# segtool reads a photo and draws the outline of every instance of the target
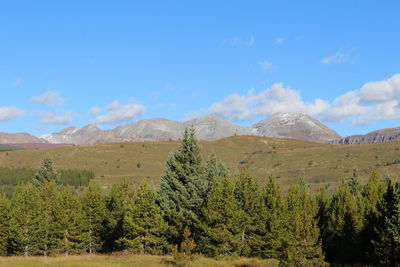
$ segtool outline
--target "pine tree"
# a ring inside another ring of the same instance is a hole
[[[132,199],[133,195],[133,191],[126,180],[122,180],[119,184],[112,186],[111,192],[107,198],[106,203],[106,216],[104,234],[104,239],[103,251],[115,251],[123,249],[115,242],[119,239],[123,237],[123,222],[124,218]]]
[[[237,250],[240,256],[248,256],[260,254],[260,239],[259,232],[260,228],[259,223],[262,223],[258,220],[261,209],[261,196],[259,186],[254,179],[250,175],[247,170],[243,170],[236,181],[235,188],[235,197],[238,204],[238,214],[240,230],[240,239]]]
[[[206,199],[213,187],[214,183],[218,181],[227,177],[227,171],[224,165],[221,160],[217,157],[215,153],[212,153],[209,157],[206,163],[204,173],[204,194],[203,198],[206,202]]]
[[[371,261],[373,262],[376,261],[374,254],[374,250],[370,243],[370,240],[374,239],[375,232],[374,228],[379,222],[380,212],[378,208],[383,200],[383,195],[385,190],[385,186],[384,181],[380,179],[379,175],[374,171],[370,176],[368,182],[363,188],[362,197],[363,197],[362,202],[364,209],[364,228],[360,236],[360,249],[362,252],[359,258],[363,261],[367,263]]]
[[[326,238],[326,257],[328,261],[343,264],[351,264],[356,263],[359,259],[360,247],[359,240],[359,236],[363,227],[363,213],[358,203],[356,198],[352,195],[350,187],[343,181],[343,179],[339,187],[333,195],[330,203],[328,227],[329,234]]]
[[[241,232],[238,223],[239,208],[236,201],[234,191],[234,186],[226,177],[221,180],[216,181],[210,193],[203,211],[204,220],[202,224],[202,234],[198,245],[201,252],[209,256],[228,255],[234,255],[238,246],[238,238]]]
[[[42,207],[42,200],[37,189],[31,184],[24,184],[26,185],[17,186],[14,192],[11,202],[10,234],[11,248],[12,254],[28,256],[37,255],[41,253],[41,249],[42,239],[41,234],[42,234],[40,225],[41,221],[41,212],[40,207]]]
[[[259,227],[264,227],[261,232],[262,236],[261,247],[261,256],[265,258],[280,258],[282,251],[282,243],[284,239],[286,227],[285,226],[286,222],[285,218],[286,214],[286,209],[284,199],[279,186],[276,182],[274,176],[270,174],[269,180],[262,192],[262,208],[259,217],[263,220],[263,224],[259,223]]]
[[[73,254],[79,254],[84,252],[84,240],[85,240],[83,224],[83,212],[81,203],[78,199],[76,195],[74,195],[71,186],[67,186],[62,188],[60,195],[60,204],[62,212],[61,212],[59,221],[61,234],[61,238],[59,241],[60,252],[67,256]]]
[[[10,201],[2,194],[0,194],[0,256],[4,256],[8,255],[9,246],[10,224]]]
[[[103,225],[105,217],[105,202],[100,189],[99,185],[91,182],[84,192],[82,200],[84,229],[84,236],[85,250],[90,254],[98,252],[102,246],[102,241]]]
[[[141,254],[160,254],[166,246],[167,244],[164,238],[164,234],[167,227],[166,223],[162,219],[160,208],[155,204],[156,192],[145,184],[140,187],[140,189],[135,194],[124,215],[122,228],[123,234],[121,238],[117,241],[123,249]]]
[[[61,212],[60,199],[60,195],[54,180],[49,182],[45,182],[40,189],[39,193],[42,200],[40,208],[40,224],[39,222],[41,240],[40,238],[40,248],[42,252],[45,257],[57,250],[61,237],[60,220]]]
[[[46,182],[53,181],[57,181],[58,177],[58,173],[54,170],[53,163],[53,162],[49,155],[46,155],[43,160],[41,166],[33,179],[32,183],[36,186],[40,187],[41,186]]]
[[[197,141],[194,128],[186,128],[184,133],[182,142],[176,151],[169,157],[166,163],[166,168],[161,180],[160,188],[158,192],[157,202],[161,209],[164,219],[169,224],[168,235],[169,242],[173,244],[180,244],[183,240],[183,230],[188,227],[196,238],[199,232],[198,226],[201,213],[201,208],[203,207],[204,187],[203,176],[204,170],[200,148]]]
[[[280,260],[281,265],[290,266],[321,266],[325,265],[324,258],[321,245],[320,234],[316,217],[317,211],[317,206],[314,200],[310,195],[304,180],[301,176],[297,185],[291,187],[288,192],[287,201],[288,216],[287,217],[287,235],[285,238],[282,256]]]
[[[395,266],[400,260],[400,191],[398,186],[396,187],[391,180],[389,180],[387,186],[386,192],[384,193],[382,201],[378,205],[378,214],[374,221],[373,229],[373,233],[371,236],[371,241],[373,249],[373,253],[372,262],[378,265],[379,264],[387,266]]]
[[[321,242],[323,250],[326,254],[328,244],[328,240],[330,236],[329,220],[330,220],[330,209],[332,198],[332,196],[327,192],[329,191],[325,188],[321,188],[323,189],[319,189],[316,196],[316,200],[318,208],[317,217],[318,222],[318,226],[320,230],[320,234]]]

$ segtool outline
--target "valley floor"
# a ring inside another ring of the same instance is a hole
[[[19,266],[28,267],[54,266],[57,267],[76,267],[80,266],[87,267],[121,267],[126,266],[139,267],[143,266],[150,267],[175,266],[172,261],[172,257],[168,256],[133,255],[112,256],[96,255],[86,255],[82,256],[70,256],[50,257],[46,258],[42,257],[0,257],[0,267],[6,266],[15,267]],[[198,257],[187,265],[187,267],[237,267],[241,266],[252,267],[261,267],[278,266],[278,262],[274,260],[265,260],[249,258],[234,258],[214,259],[202,257]]]

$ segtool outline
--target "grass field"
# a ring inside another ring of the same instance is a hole
[[[200,141],[205,156],[214,151],[225,163],[233,175],[238,173],[241,168],[248,168],[261,184],[265,183],[270,172],[276,175],[284,191],[297,180],[300,172],[304,171],[306,179],[313,190],[319,187],[328,186],[335,186],[341,179],[350,177],[355,165],[359,170],[360,175],[363,181],[368,177],[372,170],[376,170],[383,175],[386,171],[396,178],[400,172],[400,141],[360,145],[334,145],[314,143],[296,140],[267,138],[251,136],[235,136],[215,141]],[[172,141],[168,142],[148,142],[108,144],[89,146],[62,147],[47,149],[31,149],[19,151],[0,152],[0,166],[21,167],[21,166],[38,167],[45,153],[49,153],[55,162],[56,168],[75,168],[91,170],[96,174],[95,180],[106,188],[124,178],[137,184],[147,181],[151,184],[158,186],[164,167],[164,163],[168,156],[176,147],[178,142]]]
[[[66,267],[76,267],[80,266],[87,267],[117,267],[121,266],[143,267],[143,266],[148,267],[175,266],[172,261],[172,257],[166,256],[131,255],[121,256],[105,256],[98,255],[94,256],[80,256],[58,257],[50,257],[46,258],[42,257],[30,257],[26,258],[22,257],[0,257],[0,266],[27,267],[39,267],[43,266]],[[244,258],[226,258],[217,260],[203,257],[199,257],[186,266],[190,267],[259,267],[278,266],[278,262],[274,260],[267,260]]]

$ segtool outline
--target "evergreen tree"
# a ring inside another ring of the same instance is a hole
[[[136,193],[128,207],[123,219],[123,223],[122,227],[123,233],[122,237],[117,241],[123,249],[131,251],[135,253],[144,254],[160,254],[167,245],[164,239],[164,234],[167,227],[166,223],[162,219],[160,208],[155,204],[156,192],[145,184],[144,183]]]
[[[203,180],[204,189],[203,198],[206,202],[206,199],[213,187],[214,183],[218,181],[227,177],[227,171],[224,165],[221,160],[217,157],[215,153],[212,153],[209,157],[206,163],[204,173],[204,182]]]
[[[236,201],[234,191],[234,186],[226,177],[221,180],[216,181],[210,193],[205,206],[203,210],[204,220],[202,224],[202,234],[199,243],[199,250],[209,256],[227,255],[231,255],[235,254],[238,243],[238,238],[241,232],[238,226],[239,212],[239,208]]]
[[[196,238],[199,232],[198,226],[200,214],[203,203],[204,181],[203,176],[204,170],[200,148],[197,141],[194,128],[186,128],[184,132],[183,139],[177,150],[167,159],[165,172],[161,178],[160,188],[158,192],[157,202],[161,209],[164,219],[169,224],[168,235],[169,242],[173,244],[180,244],[183,240],[183,230],[188,227]]]
[[[376,262],[377,260],[374,255],[375,253],[370,241],[370,240],[374,239],[375,232],[374,228],[379,222],[379,218],[381,215],[379,209],[378,209],[381,204],[383,197],[385,186],[384,181],[380,179],[379,175],[374,171],[370,176],[366,185],[364,186],[362,194],[363,195],[363,199],[362,203],[364,208],[364,218],[365,216],[364,224],[364,228],[360,236],[360,250],[362,251],[362,255],[360,259],[367,263],[373,261],[371,262]]]
[[[123,222],[124,218],[132,199],[133,195],[133,191],[126,180],[122,180],[119,184],[113,186],[111,192],[107,198],[106,203],[106,216],[104,232],[104,238],[103,251],[114,251],[124,249],[115,242],[119,239],[123,237]]]
[[[28,256],[37,255],[41,253],[41,249],[42,239],[41,234],[42,234],[40,225],[41,223],[41,212],[40,207],[42,207],[42,200],[37,189],[31,184],[24,184],[26,185],[17,186],[13,195],[11,202],[10,234],[10,237],[12,254]]]
[[[287,198],[287,207],[288,211],[287,222],[287,235],[284,244],[282,256],[280,260],[281,265],[290,266],[320,266],[325,265],[324,258],[321,245],[320,234],[316,217],[317,213],[317,206],[314,200],[309,193],[304,180],[301,176],[298,185],[292,186],[289,190]]]
[[[84,240],[85,240],[83,224],[83,212],[81,203],[78,199],[76,195],[74,195],[71,186],[67,186],[62,188],[60,195],[60,203],[62,212],[61,212],[59,220],[61,234],[61,238],[59,244],[60,249],[60,253],[63,253],[67,256],[73,254],[79,254],[84,252]]]
[[[317,216],[318,222],[318,226],[320,230],[320,237],[322,245],[323,250],[326,254],[328,243],[329,238],[331,233],[330,230],[329,226],[330,214],[330,209],[332,198],[327,189],[326,188],[322,188],[317,192],[316,199],[317,204],[318,208]]]
[[[91,182],[84,192],[82,200],[83,212],[84,232],[84,236],[85,250],[90,254],[98,252],[102,246],[102,241],[103,225],[105,217],[105,202],[100,189],[99,185]]]
[[[41,236],[39,245],[44,257],[47,256],[51,253],[56,252],[61,238],[60,220],[61,212],[60,199],[60,195],[54,180],[49,182],[45,182],[42,186],[39,193],[42,200],[40,208],[40,221],[39,225],[40,229],[40,236]]]
[[[237,250],[240,255],[245,256],[256,255],[260,253],[260,229],[263,226],[258,225],[263,221],[258,220],[261,210],[261,196],[259,186],[248,172],[247,170],[243,170],[236,181],[235,188],[235,197],[238,204],[238,224],[240,228],[240,237]]]
[[[264,226],[264,229],[262,229],[261,252],[261,256],[268,258],[280,258],[282,251],[282,243],[284,239],[285,234],[286,214],[286,209],[284,199],[281,192],[278,184],[277,184],[273,175],[269,175],[269,180],[263,190],[262,195],[262,208],[259,217],[263,220],[263,224],[259,224],[260,227]]]
[[[359,180],[359,173],[358,168],[355,167],[353,168],[352,177],[350,177],[348,184],[350,188],[352,194],[355,196],[357,195],[361,192],[362,188],[361,184]]]
[[[326,257],[328,261],[343,264],[351,264],[356,263],[359,259],[360,250],[359,237],[361,231],[363,227],[363,214],[358,203],[356,198],[352,195],[350,187],[343,180],[339,186],[339,187],[333,195],[330,204],[329,213],[330,213],[328,222],[329,234],[326,238]]]
[[[53,162],[49,155],[46,155],[43,160],[41,166],[32,181],[34,185],[39,187],[43,185],[46,182],[53,181],[57,181],[58,177],[58,173],[54,170],[53,163]]]
[[[2,194],[0,194],[0,256],[6,256],[8,253],[9,247],[10,225],[10,201]]]
[[[378,215],[373,226],[373,236],[372,234],[371,239],[373,250],[373,257],[369,260],[374,263],[389,266],[395,266],[400,260],[400,193],[399,188],[394,185],[392,181],[389,180],[387,186],[386,192],[384,193],[382,201],[378,204]]]

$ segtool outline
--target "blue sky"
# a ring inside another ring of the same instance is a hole
[[[160,117],[177,120],[183,120],[212,113],[239,124],[248,125],[280,111],[296,111],[313,115],[343,135],[368,132],[379,128],[400,126],[400,36],[399,1],[153,1],[0,1],[0,122],[0,131],[42,134],[57,131],[72,125],[80,127],[93,122],[105,129],[147,118]]]

